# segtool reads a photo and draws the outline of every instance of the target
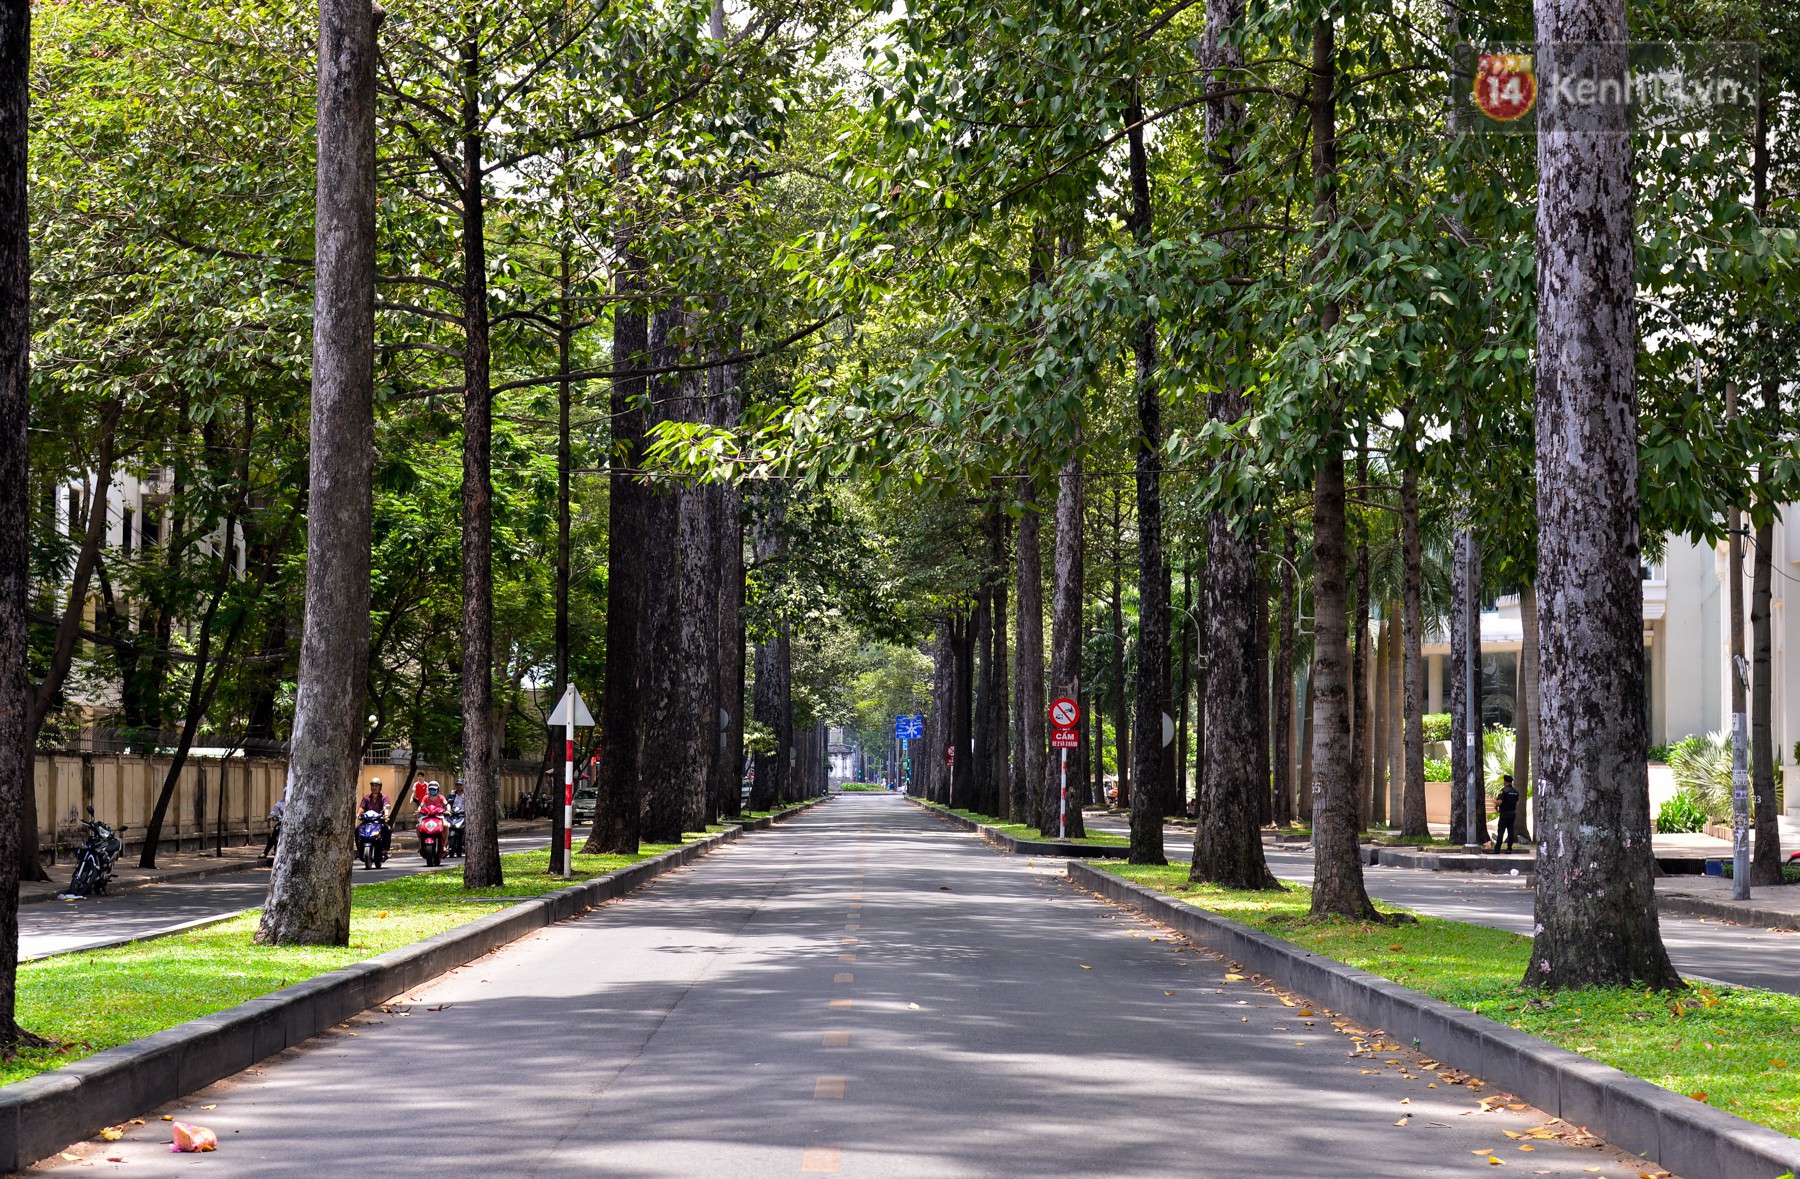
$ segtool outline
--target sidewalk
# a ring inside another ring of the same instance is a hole
[[[123,857],[115,864],[113,879],[108,888],[111,895],[161,883],[195,881],[254,870],[267,866],[260,844],[226,847],[221,855],[196,852],[159,854],[157,868],[139,869],[135,857]],[[20,885],[19,903],[23,905],[56,900],[67,888],[73,868],[73,863],[51,866],[49,881],[27,882]],[[549,820],[503,820],[499,825],[499,835],[530,833],[541,828],[548,832]]]

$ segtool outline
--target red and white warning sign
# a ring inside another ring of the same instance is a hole
[[[1061,697],[1052,702],[1049,709],[1049,717],[1051,724],[1051,747],[1058,749],[1071,749],[1079,747],[1079,732],[1077,728],[1081,713],[1078,703],[1071,698]]]

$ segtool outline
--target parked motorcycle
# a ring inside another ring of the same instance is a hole
[[[447,855],[452,858],[465,856],[465,828],[466,818],[464,808],[459,804],[455,804],[449,809],[447,841]]]
[[[420,814],[417,827],[421,854],[427,866],[437,867],[444,855],[449,822],[443,809],[423,809]]]
[[[76,864],[69,889],[70,894],[83,896],[104,895],[112,876],[112,869],[123,848],[121,836],[104,822],[90,818],[82,822],[91,832],[77,852]],[[90,806],[87,813],[92,817],[94,813]]]
[[[386,857],[389,843],[387,822],[381,810],[369,809],[361,812],[357,829],[357,855],[368,869],[379,869]]]

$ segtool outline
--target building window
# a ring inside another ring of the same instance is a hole
[[[122,554],[127,557],[131,554],[133,546],[134,513],[130,507],[122,508],[120,547]]]

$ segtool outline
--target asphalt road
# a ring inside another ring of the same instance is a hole
[[[1523,1173],[1579,1179],[1636,1175],[1622,1155],[1560,1140],[1509,1139],[1548,1120],[1531,1108],[1483,1113],[1467,1087],[1441,1083],[1398,1048],[1360,1059],[1329,1021],[1253,986],[1160,928],[1075,890],[1056,868],[1001,855],[891,795],[845,795],[795,820],[726,847],[624,900],[531,936],[163,1112],[213,1128],[222,1143],[216,1155],[174,1156],[155,1112],[118,1142],[83,1144],[76,1166],[143,1177],[377,1175],[759,1179],[819,1174],[915,1179],[1201,1176],[1222,1179],[1370,1176],[1444,1177],[1494,1174],[1487,1152]]]
[[[125,938],[139,938],[236,913],[262,905],[267,891],[268,869],[262,868],[199,880],[156,883],[105,897],[47,901],[19,908],[20,954],[24,960],[109,944]],[[395,832],[395,854],[382,869],[366,870],[358,863],[352,880],[358,884],[379,882],[428,870],[404,832]],[[546,846],[546,834],[502,836],[501,847],[504,852],[529,850]]]
[[[1659,916],[1663,939],[1677,968],[1688,976],[1800,995],[1800,934],[1664,913]],[[1372,898],[1425,913],[1530,935],[1535,927],[1535,892],[1528,878],[1484,873],[1453,873],[1375,866],[1364,869],[1365,887]],[[1308,885],[1312,879],[1312,851],[1265,850],[1272,871],[1281,879]],[[1165,829],[1165,853],[1171,861],[1188,862],[1192,855],[1192,833],[1173,828]],[[1088,819],[1089,825],[1106,831],[1128,829],[1112,819]]]

